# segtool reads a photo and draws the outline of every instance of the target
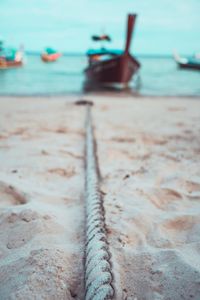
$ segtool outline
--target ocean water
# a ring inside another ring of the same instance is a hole
[[[83,71],[87,64],[87,58],[83,55],[70,55],[61,57],[57,62],[47,64],[42,62],[39,55],[27,55],[26,58],[25,64],[22,68],[6,70],[0,70],[0,95],[55,95],[78,94],[85,92],[84,77]],[[142,65],[139,73],[130,84],[130,88],[124,92],[142,95],[164,95],[193,96],[200,96],[200,71],[182,70],[178,69],[173,59],[172,58],[148,57],[138,57]]]

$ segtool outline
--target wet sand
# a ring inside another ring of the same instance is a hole
[[[93,116],[97,141],[100,170],[102,178],[101,187],[106,213],[106,221],[114,275],[115,298],[119,300],[144,299],[200,299],[200,162],[200,99],[178,98],[151,98],[111,97],[90,95],[85,98],[94,101]],[[1,169],[0,174],[0,299],[6,299],[52,299],[84,299],[83,288],[84,224],[84,136],[85,107],[77,106],[72,103],[77,97],[60,98],[0,98],[1,119],[0,148]]]

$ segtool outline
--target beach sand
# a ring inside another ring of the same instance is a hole
[[[1,121],[0,154],[1,163],[0,180],[0,238],[1,242],[0,251],[0,299],[66,299],[83,298],[83,265],[82,261],[84,249],[84,201],[83,197],[84,183],[84,127],[84,109],[75,107],[64,100],[60,101],[53,99],[36,99],[0,99]]]
[[[200,136],[200,99],[185,98],[115,97],[88,95],[87,99],[94,101],[93,112],[93,119],[97,141],[97,151],[101,176],[101,188],[106,214],[106,223],[114,277],[115,299],[124,300],[162,299],[166,300],[193,299],[200,300]],[[84,299],[83,273],[84,241],[84,138],[85,107],[73,103],[79,97],[47,98],[0,98],[0,123],[1,127],[0,140],[0,156],[1,162],[0,181],[0,299]]]
[[[200,101],[189,99],[148,99],[139,98],[134,100],[129,99],[117,100],[111,103],[102,99],[98,101],[94,110],[94,118],[102,183],[101,189],[104,196],[104,201],[107,227],[113,266],[114,266],[116,298],[129,300],[158,299],[200,299],[200,121]]]

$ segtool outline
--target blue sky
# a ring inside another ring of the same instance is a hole
[[[62,51],[69,52],[85,53],[88,48],[94,46],[90,40],[90,35],[101,33],[103,29],[113,37],[112,48],[123,48],[125,41],[125,33],[126,17],[128,12],[133,12],[138,14],[137,22],[131,49],[132,53],[141,54],[171,54],[175,48],[181,53],[192,54],[196,52],[200,52],[200,0],[92,0],[0,0],[0,36],[10,45],[17,46],[22,42],[27,50],[40,51],[47,46],[52,46]]]

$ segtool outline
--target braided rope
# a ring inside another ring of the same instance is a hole
[[[105,228],[105,224],[103,204],[99,190],[99,179],[97,170],[98,168],[95,152],[95,147],[92,124],[91,113],[91,108],[88,106],[86,125],[86,248],[85,271],[85,289],[86,293],[85,298],[87,300],[109,300],[113,298],[114,292],[112,285],[112,277],[109,252]]]

